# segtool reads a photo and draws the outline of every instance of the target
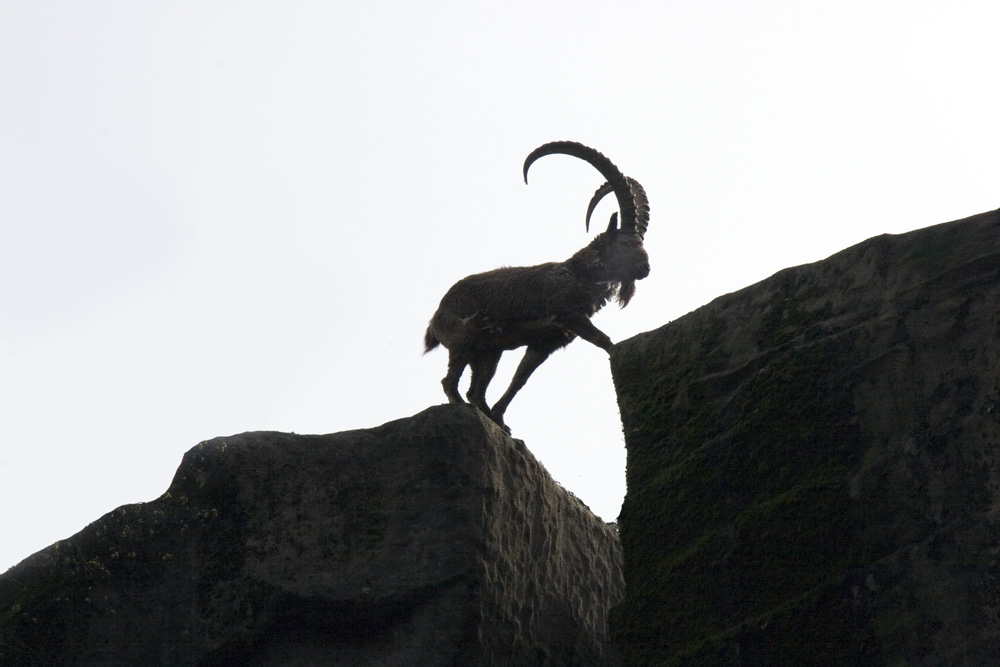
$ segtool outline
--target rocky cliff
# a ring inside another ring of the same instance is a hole
[[[0,577],[0,664],[60,666],[219,665],[407,665],[612,665],[606,629],[606,612],[623,594],[620,547],[616,533],[555,482],[524,447],[468,406],[441,406],[378,428],[322,436],[256,432],[204,442],[187,453],[167,493],[154,502],[120,507],[70,538],[37,553]]]
[[[620,519],[628,597],[613,613],[613,629],[627,665],[846,665],[981,666],[1000,661],[1000,212],[994,212],[901,235],[876,237],[817,263],[785,270],[758,284],[723,297],[675,322],[617,345],[611,360],[628,448],[628,493]]]

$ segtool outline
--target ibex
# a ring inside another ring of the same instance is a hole
[[[471,383],[467,396],[470,402],[509,433],[503,419],[505,410],[536,368],[554,351],[567,345],[578,336],[609,352],[614,345],[608,336],[591,323],[590,318],[614,296],[623,308],[635,293],[635,281],[646,277],[650,270],[648,256],[642,244],[649,217],[648,199],[640,183],[625,175],[602,153],[576,142],[561,141],[545,144],[528,154],[523,166],[525,184],[530,165],[543,155],[564,154],[580,158],[595,167],[607,179],[591,199],[586,216],[586,229],[597,203],[610,191],[616,195],[622,223],[618,226],[618,212],[612,214],[608,228],[566,261],[527,267],[502,268],[464,278],[449,289],[430,321],[425,336],[425,354],[442,343],[450,352],[447,372],[441,383],[450,403],[463,403],[457,386],[466,366],[471,366]],[[491,409],[486,402],[486,391],[504,351],[528,346],[508,389]]]

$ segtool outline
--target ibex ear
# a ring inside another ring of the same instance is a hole
[[[606,231],[609,232],[617,231],[618,225],[617,226],[618,220],[618,213],[616,212],[611,215],[608,227]]]

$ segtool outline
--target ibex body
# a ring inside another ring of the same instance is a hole
[[[601,153],[575,142],[555,142],[539,147],[528,156],[524,164],[525,182],[530,165],[539,157],[559,152],[586,160],[601,172],[607,182],[596,191],[587,212],[587,224],[598,201],[611,191],[616,195],[622,219],[620,228],[617,213],[612,216],[608,229],[567,260],[527,267],[503,268],[463,278],[447,292],[430,322],[425,337],[426,352],[441,344],[450,351],[448,371],[441,383],[450,402],[463,403],[457,386],[466,366],[471,367],[472,376],[468,400],[506,430],[503,416],[515,394],[522,388],[531,374],[552,352],[570,343],[578,336],[610,352],[613,344],[609,337],[591,323],[590,318],[613,297],[624,307],[634,294],[635,282],[649,275],[649,259],[641,243],[650,216],[645,192],[639,183],[623,174]],[[484,396],[504,350],[528,347],[508,389],[491,409]]]

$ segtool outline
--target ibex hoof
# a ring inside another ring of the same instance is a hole
[[[508,435],[511,435],[511,431],[509,427],[504,423],[502,416],[495,416],[491,410],[484,410],[481,408],[479,408],[484,415],[485,415],[498,426]]]

